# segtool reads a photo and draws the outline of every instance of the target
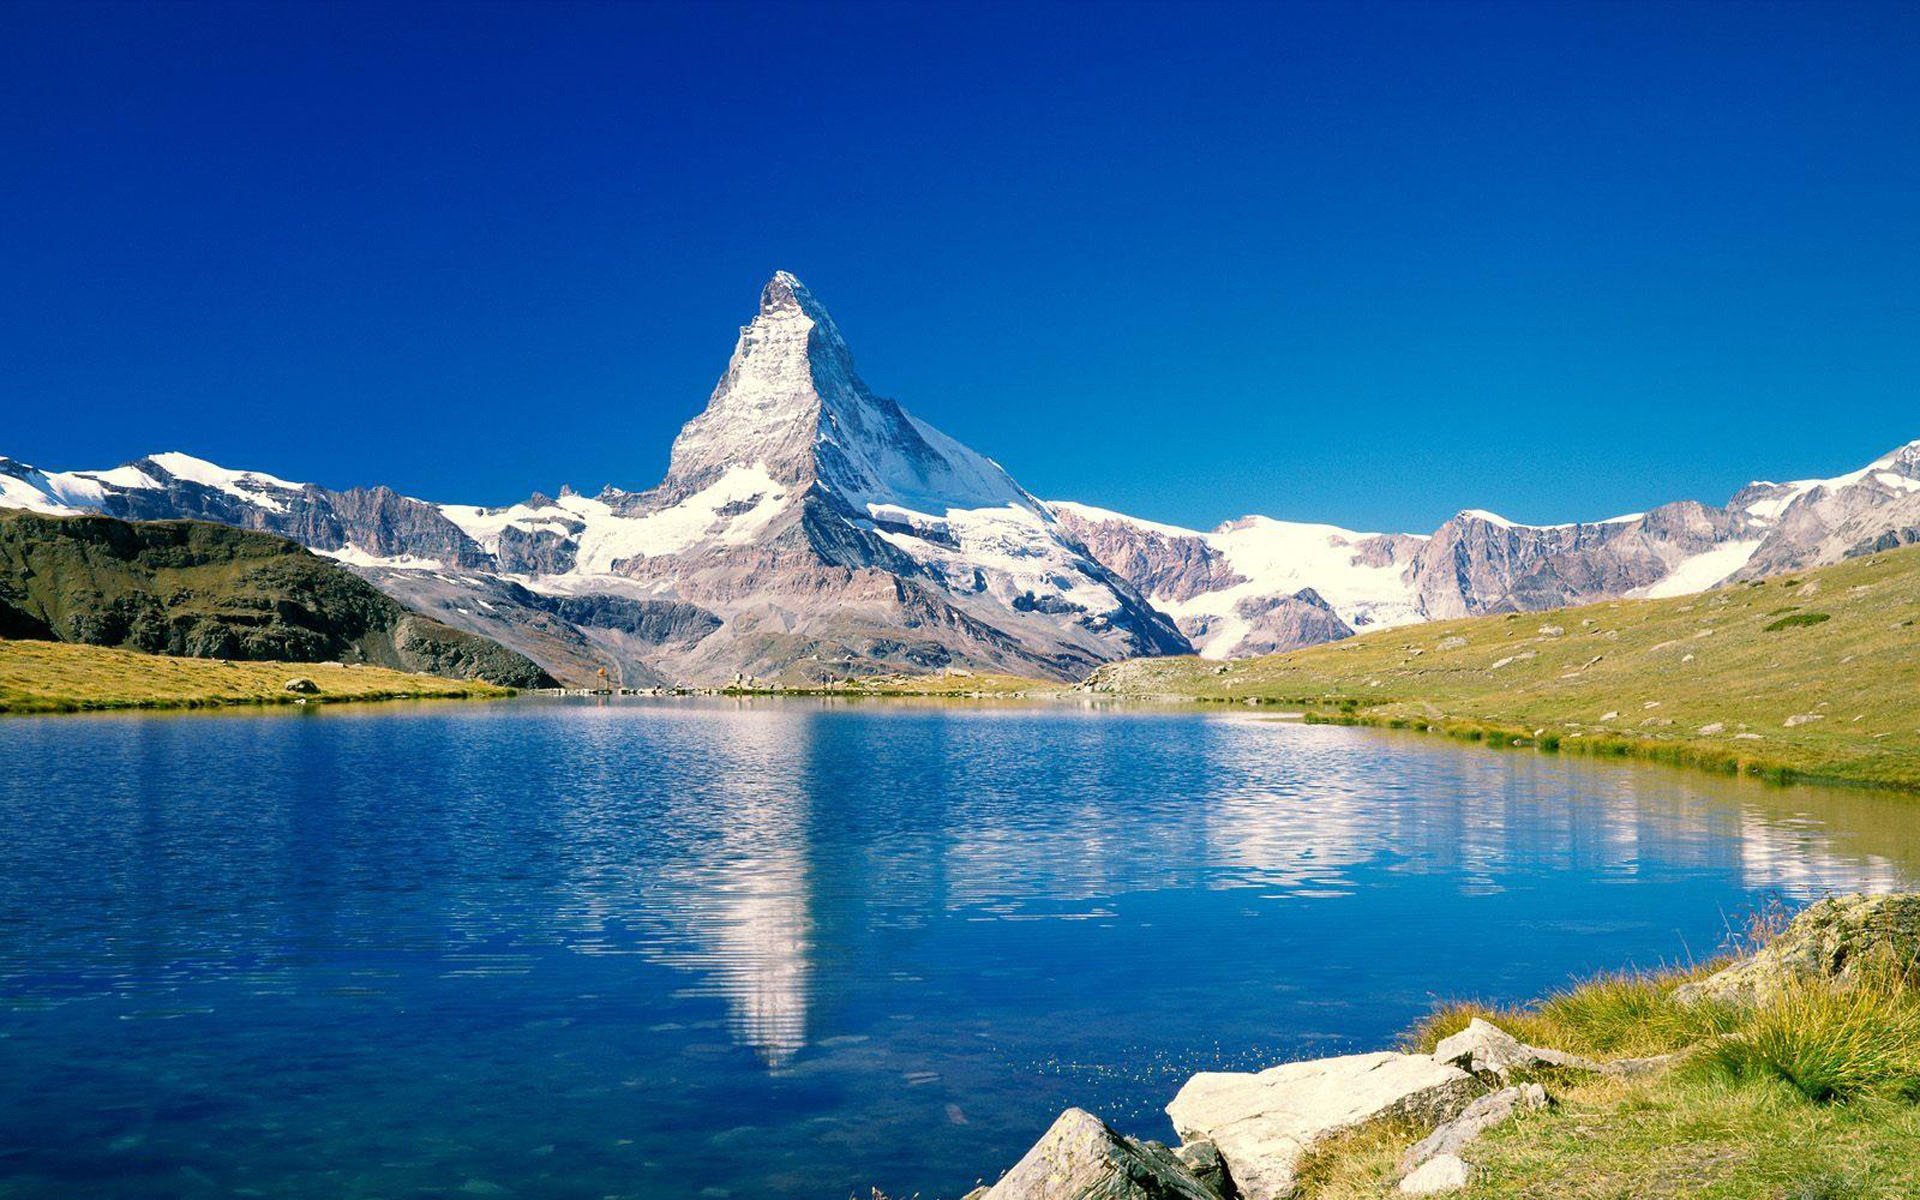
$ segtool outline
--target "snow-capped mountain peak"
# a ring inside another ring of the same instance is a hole
[[[815,484],[858,512],[878,505],[943,515],[947,510],[1014,505],[1038,512],[1039,505],[996,464],[904,412],[895,401],[876,395],[859,375],[843,335],[822,302],[792,274],[778,271],[762,290],[758,314],[741,331],[727,369],[702,412],[676,437],[663,493],[671,501],[701,491],[732,467],[757,467],[797,493]]]

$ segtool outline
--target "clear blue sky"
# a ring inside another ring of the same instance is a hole
[[[0,5],[0,452],[50,467],[98,467],[167,448],[330,485],[383,482],[432,499],[503,503],[539,489],[656,483],[674,431],[702,406],[769,272],[793,269],[833,308],[872,386],[1000,461],[1033,491],[1204,526],[1244,512],[1424,531],[1465,505],[1535,521],[1595,518],[1682,496],[1720,502],[1746,478],[1838,473],[1920,433],[1920,5],[1607,3],[1192,6],[664,5]]]

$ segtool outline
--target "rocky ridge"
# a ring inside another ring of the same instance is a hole
[[[1722,508],[1686,501],[1602,521],[1529,527],[1477,509],[1460,513],[1431,534],[1371,533],[1250,516],[1201,533],[1075,503],[1039,501],[995,463],[934,429],[865,384],[839,325],[801,281],[782,271],[771,277],[705,407],[676,436],[666,476],[652,489],[533,495],[509,506],[432,503],[379,487],[337,490],[167,452],[101,471],[50,472],[0,457],[0,505],[52,513],[97,512],[130,520],[194,518],[282,535],[349,565],[385,591],[448,624],[514,647],[569,684],[717,684],[744,676],[797,685],[887,672],[974,669],[1069,681],[1115,659],[1186,653],[1238,658],[1336,640],[1370,629],[1487,612],[1529,611],[1599,599],[1686,594],[1735,578],[1812,566],[1920,540],[1920,441],[1836,479],[1751,484]],[[662,606],[643,619],[631,605]]]
[[[1099,558],[1172,617],[1206,658],[1238,658],[1332,641],[1372,628],[1493,613],[1536,611],[1607,599],[1670,596],[1702,591],[1721,583],[1823,565],[1920,541],[1920,441],[1884,455],[1866,467],[1832,479],[1749,484],[1721,508],[1686,500],[1601,521],[1544,526],[1521,525],[1484,510],[1464,510],[1430,534],[1378,534],[1250,516],[1201,533],[1070,502],[1053,504],[1063,523]],[[1325,600],[1337,622],[1263,623],[1262,616],[1304,589]]]

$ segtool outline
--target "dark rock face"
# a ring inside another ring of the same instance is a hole
[[[1752,524],[1746,516],[1687,500],[1623,521],[1550,527],[1506,525],[1475,514],[1462,514],[1443,524],[1413,559],[1409,574],[1424,614],[1436,619],[1509,611],[1531,611],[1613,597],[1660,582],[1679,561],[1740,537]]]
[[[577,560],[577,542],[553,529],[526,530],[512,525],[502,529],[495,558],[495,564],[499,570],[507,573],[536,575],[565,574],[573,569]]]
[[[0,625],[30,636],[183,656],[260,660],[361,662],[520,686],[542,685],[549,679],[533,662],[489,642],[413,614],[339,566],[279,537],[196,521],[129,522],[107,517],[51,517],[11,510],[0,512]]]
[[[410,557],[435,560],[456,567],[481,568],[492,566],[491,556],[432,505],[399,494],[384,486],[335,492],[312,487],[308,490],[328,507],[348,543],[372,555],[391,558]],[[287,533],[296,540],[312,545],[295,533]]]
[[[1248,655],[1269,654],[1353,637],[1354,632],[1312,588],[1285,597],[1255,597],[1240,601],[1236,606],[1236,614],[1250,623],[1250,630],[1239,644],[1239,652]]]
[[[712,613],[695,605],[678,601],[639,599],[608,595],[544,596],[528,592],[526,602],[583,628],[615,630],[628,634],[652,645],[691,647],[721,627],[723,622]]]

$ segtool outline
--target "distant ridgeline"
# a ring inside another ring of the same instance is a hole
[[[349,571],[281,537],[197,521],[130,522],[103,516],[60,517],[0,508],[0,637],[61,641],[188,657],[309,662],[354,662],[514,686],[542,686],[552,681],[538,664],[489,640],[410,611]]]
[[[1029,493],[998,465],[869,388],[831,314],[800,281],[782,272],[770,280],[705,408],[675,438],[666,477],[646,491],[540,494],[504,507],[424,501],[381,486],[337,490],[164,451],[106,470],[50,471],[0,456],[0,505],[56,514],[95,512],[133,520],[194,518],[279,534],[344,564],[403,605],[511,648],[567,684],[801,684],[948,668],[1073,681],[1114,660],[1188,654],[1231,660],[1344,639],[1375,628],[1609,600],[1681,595],[1920,542],[1920,441],[1835,478],[1751,483],[1720,506],[1685,499],[1598,521],[1532,526],[1466,509],[1430,533],[1371,533],[1251,515],[1202,532]]]

